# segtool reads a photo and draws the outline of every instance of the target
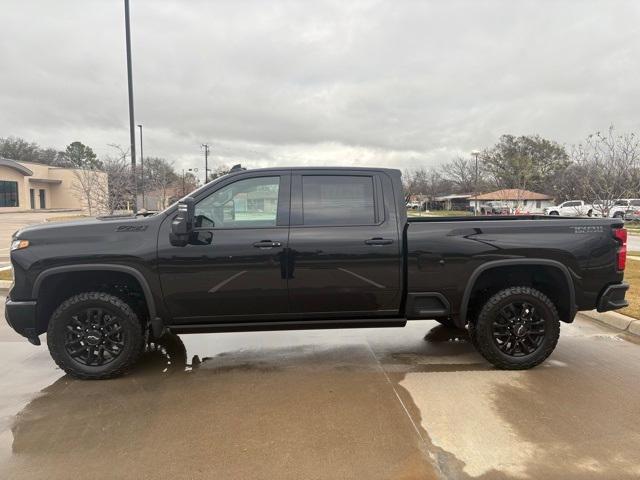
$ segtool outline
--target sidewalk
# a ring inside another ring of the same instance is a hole
[[[640,336],[640,320],[612,311],[600,313],[594,310],[590,311],[580,312],[587,317],[600,323],[602,323],[618,330],[635,335]]]

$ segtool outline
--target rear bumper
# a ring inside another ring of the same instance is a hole
[[[629,286],[626,282],[622,283],[608,286],[601,295],[597,304],[597,311],[602,312],[619,309],[628,306],[628,301],[624,298]]]
[[[8,324],[19,334],[27,338],[33,343],[38,337],[36,333],[36,301],[13,301],[7,298],[5,305],[5,318]]]

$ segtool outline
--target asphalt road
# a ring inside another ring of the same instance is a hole
[[[146,354],[140,365],[127,377],[108,381],[78,381],[63,375],[52,363],[45,347],[35,347],[22,340],[0,318],[0,479],[128,478],[171,479],[455,479],[484,478],[624,479],[640,477],[640,344],[580,317],[574,325],[565,325],[557,351],[543,366],[522,373],[492,370],[468,343],[464,332],[451,331],[431,322],[414,322],[404,329],[229,333],[170,337],[164,347]]]

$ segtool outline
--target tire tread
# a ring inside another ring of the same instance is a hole
[[[469,331],[473,344],[485,359],[499,369],[512,370],[523,370],[532,368],[541,363],[549,357],[555,348],[559,339],[560,329],[560,323],[557,310],[553,302],[543,293],[531,287],[523,286],[516,286],[507,288],[498,292],[489,299],[482,308],[475,325],[470,325]],[[543,350],[539,350],[531,358],[524,362],[514,362],[506,360],[498,354],[492,344],[493,340],[490,335],[484,335],[479,333],[478,325],[481,325],[488,321],[492,321],[491,314],[496,306],[501,302],[513,295],[528,295],[533,297],[544,304],[552,311],[553,317],[553,321],[557,324],[557,328],[550,329],[551,341],[546,344]]]
[[[121,299],[108,293],[96,291],[90,291],[77,294],[69,298],[60,304],[54,312],[48,324],[47,337],[47,344],[51,355],[56,364],[67,373],[78,379],[89,380],[96,380],[114,378],[123,375],[129,371],[143,353],[144,347],[142,328],[137,316],[131,307]],[[139,325],[139,338],[132,339],[134,350],[122,364],[113,370],[105,372],[90,372],[82,371],[70,364],[69,360],[62,350],[64,347],[56,344],[53,330],[58,319],[67,310],[80,303],[95,300],[111,304],[121,312],[125,319]]]

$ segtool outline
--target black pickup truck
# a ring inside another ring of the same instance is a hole
[[[377,168],[279,168],[248,170],[239,168],[197,190],[163,212],[150,216],[110,218],[27,227],[14,234],[10,253],[16,279],[6,302],[6,318],[11,326],[35,345],[45,331],[51,355],[62,369],[79,378],[106,378],[121,374],[134,364],[150,339],[164,334],[258,330],[404,326],[407,320],[434,319],[453,328],[468,328],[471,341],[486,359],[501,369],[526,369],[546,360],[558,342],[561,321],[572,322],[578,310],[611,310],[626,306],[623,273],[626,257],[626,231],[621,220],[530,216],[509,217],[407,218],[399,170]]]

